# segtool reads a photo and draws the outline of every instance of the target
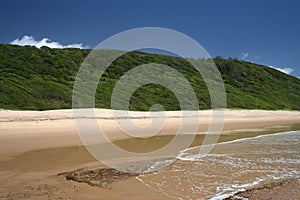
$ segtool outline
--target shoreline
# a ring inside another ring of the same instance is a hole
[[[92,157],[85,160],[81,160],[77,163],[68,164],[64,166],[57,163],[51,163],[53,160],[48,160],[49,163],[45,162],[40,166],[38,162],[34,166],[30,165],[26,166],[19,166],[27,162],[31,163],[40,159],[40,156],[46,155],[52,158],[64,152],[70,152],[69,148],[79,148],[78,147],[69,147],[61,148],[61,151],[54,152],[55,150],[60,148],[43,149],[25,153],[13,158],[20,161],[18,162],[12,162],[8,164],[11,166],[15,166],[10,169],[17,172],[10,175],[16,178],[21,178],[21,180],[14,180],[11,182],[17,182],[18,187],[20,187],[18,181],[22,182],[26,180],[26,188],[17,189],[18,193],[14,193],[11,187],[3,192],[5,195],[10,190],[9,194],[15,195],[19,194],[31,196],[31,199],[35,199],[34,195],[43,197],[46,192],[52,193],[53,188],[60,193],[52,199],[63,197],[67,197],[62,192],[61,187],[68,191],[74,199],[81,199],[79,198],[75,198],[74,194],[78,195],[77,191],[88,191],[93,193],[95,195],[81,196],[81,198],[90,199],[98,199],[99,195],[116,200],[124,197],[119,195],[121,195],[128,192],[128,196],[135,195],[131,198],[135,200],[140,199],[140,196],[145,192],[150,195],[148,199],[175,199],[170,196],[165,196],[166,194],[159,191],[154,188],[149,186],[134,176],[130,176],[126,178],[122,178],[122,174],[118,179],[113,172],[112,174],[113,180],[111,183],[107,184],[103,187],[91,184],[85,181],[78,181],[75,179],[65,177],[63,174],[67,174],[78,171],[91,169],[106,169],[109,171],[110,169],[96,161]],[[67,163],[76,157],[85,157],[90,154],[87,152],[83,153],[77,150],[73,151],[74,155],[69,154],[67,153],[61,157],[55,157],[56,162],[62,159]],[[278,132],[278,129],[274,129],[275,133],[260,133],[257,135],[253,135],[250,137],[243,137],[242,133],[237,133],[240,137],[239,141],[241,140],[255,138],[269,134],[284,134],[284,132]],[[0,174],[9,174],[8,171],[3,171],[3,162],[0,162]],[[264,186],[259,185],[257,186],[246,190],[246,195],[253,194],[253,188]],[[241,196],[245,193],[237,193],[237,196],[235,195],[231,197],[233,199],[238,196]],[[221,143],[235,142],[234,138]],[[34,175],[33,179],[25,174]],[[21,177],[20,172],[26,175],[25,177]],[[0,199],[5,196],[0,193]],[[14,188],[16,187],[15,183],[11,186]],[[71,190],[76,187],[76,192]],[[2,177],[0,183],[4,183]],[[27,191],[30,187],[32,191]],[[140,189],[138,193],[136,187]],[[43,175],[39,174],[43,171]],[[41,183],[40,179],[44,179]],[[39,193],[43,191],[43,195]]]
[[[274,180],[268,183],[256,186],[248,189],[244,191],[238,192],[236,194],[232,195],[229,197],[224,199],[224,200],[228,200],[247,199],[255,200],[256,199],[274,199],[274,198],[283,200],[286,199],[295,199],[299,198],[300,179],[295,178],[295,179],[278,180]]]
[[[163,200],[172,199],[157,191],[152,188],[146,186],[135,178],[131,177],[125,180],[116,181],[112,185],[111,189],[103,189],[90,186],[84,183],[78,183],[74,181],[68,181],[63,177],[56,175],[64,172],[73,171],[81,168],[92,167],[100,164],[87,151],[82,145],[82,143],[76,131],[76,127],[72,118],[62,119],[61,118],[70,116],[71,110],[49,111],[6,111],[0,110],[0,187],[2,191],[0,193],[0,199],[23,199],[27,197],[31,199],[41,199],[49,197],[49,199],[67,198],[80,199],[99,199],[99,196],[108,199],[116,200],[120,198],[138,200],[143,195],[147,199]],[[300,123],[300,111],[274,111],[242,110],[226,110],[226,115],[224,129],[222,135],[224,140],[230,140],[247,136],[254,136],[257,132],[263,130],[268,131],[267,127],[272,127],[276,129],[283,130],[287,127]],[[106,130],[110,130],[108,133],[111,140],[126,146],[130,147],[126,141],[131,139],[118,129],[115,123],[110,119],[99,119]],[[176,124],[180,119],[172,112],[167,112],[168,118],[164,128],[158,136],[172,136],[177,127]],[[210,111],[200,111],[198,117],[200,117],[202,121],[201,127],[199,127],[197,137],[201,138],[209,124]],[[149,124],[149,113],[142,112],[132,113],[134,123],[135,121],[139,125],[145,125]],[[96,110],[103,117],[110,118],[111,110]],[[17,120],[26,118],[27,121]],[[192,117],[198,116],[190,113]],[[89,194],[84,197],[83,194]]]
[[[16,111],[0,110],[0,144],[3,155],[8,155],[13,156],[17,152],[25,152],[45,148],[82,145],[82,143],[76,129],[76,123],[73,118],[73,110],[30,111]],[[260,130],[267,127],[282,126],[287,126],[295,124],[300,124],[300,111],[276,111],[254,110],[224,110],[225,114],[223,132],[240,131],[246,131],[255,129]],[[157,112],[153,113],[145,112],[129,112],[129,116],[133,117],[132,122],[137,126],[144,127],[150,125],[154,116],[158,120],[165,114],[167,117],[164,126],[157,135],[175,135],[181,121],[181,112],[177,111],[168,111],[166,112]],[[95,109],[96,117],[101,117],[98,119],[91,118],[90,120],[96,120],[109,139],[113,141],[130,138],[127,134],[120,130],[119,126],[130,129],[131,124],[127,125],[127,120],[111,120],[114,115],[113,110],[101,109]],[[211,110],[203,111],[188,111],[187,115],[192,118],[191,125],[195,122],[195,118],[200,121],[197,132],[201,134],[205,133],[208,129],[211,122]],[[83,120],[89,120],[87,115],[82,113]],[[123,111],[119,115],[119,117],[127,113]]]

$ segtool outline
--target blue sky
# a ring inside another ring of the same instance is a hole
[[[21,40],[26,34],[28,40],[39,42],[44,38],[48,38],[57,45],[68,45],[73,44],[84,47],[88,46],[92,48],[105,39],[120,32],[134,28],[151,26],[169,28],[182,32],[199,42],[208,52],[212,56],[234,57],[279,68],[291,68],[284,70],[300,78],[300,47],[299,43],[300,29],[300,23],[299,1],[250,0],[206,1],[180,1],[158,0],[98,1],[85,1],[72,0],[59,1],[55,0],[47,1],[33,0],[23,1],[9,0],[1,1],[0,24],[0,43],[9,43],[17,39]]]

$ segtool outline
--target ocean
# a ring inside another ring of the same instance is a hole
[[[153,168],[164,163],[173,162],[172,164],[155,172],[138,176],[137,179],[152,188],[163,193],[168,196],[183,200],[188,199],[192,200],[199,199],[223,199],[232,195],[240,191],[244,191],[255,186],[277,180],[293,178],[300,178],[300,131],[292,131],[288,132],[283,132],[274,134],[262,135],[256,137],[239,139],[231,141],[216,144],[210,153],[206,155],[199,154],[200,147],[199,146],[186,149],[180,152],[175,162],[168,160],[162,161],[151,166]]]

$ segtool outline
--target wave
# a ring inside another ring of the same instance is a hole
[[[154,173],[145,174],[137,178],[143,183],[171,197],[179,199],[197,199],[208,198],[213,200],[226,198],[232,195],[268,181],[276,179],[300,178],[300,131],[290,131],[266,135],[262,135],[250,138],[245,138],[216,144],[212,152],[206,155],[199,154],[199,146],[186,149],[182,151],[178,154],[177,159],[174,163]],[[151,167],[153,169],[164,164],[168,164],[169,161],[155,162]]]
[[[200,149],[201,147],[210,145],[212,144],[207,144],[209,145],[196,146],[185,149],[180,151],[176,158],[180,160],[185,160],[196,161],[194,160],[205,158],[208,154],[203,154],[189,155],[188,151],[197,150],[195,149]],[[244,141],[256,139],[273,136],[276,136],[286,134],[296,133],[300,133],[298,130],[297,131],[293,131],[281,132],[269,134],[261,135],[253,137],[249,137],[232,140],[231,141],[221,142],[214,145],[216,145],[229,144]],[[212,156],[212,154],[210,154],[208,155]]]

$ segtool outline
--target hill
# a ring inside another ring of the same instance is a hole
[[[0,109],[6,109],[29,110],[42,110],[71,108],[72,104],[72,93],[73,83],[79,68],[85,57],[89,54],[90,50],[74,49],[52,49],[45,47],[39,48],[28,46],[23,47],[14,45],[0,44]],[[300,110],[300,81],[297,77],[290,76],[274,69],[265,66],[236,59],[226,59],[219,57],[213,58],[222,76],[225,86],[227,98],[227,108],[255,109],[262,109],[275,110],[279,109],[294,110]],[[196,93],[198,100],[200,109],[210,109],[210,100],[208,91],[204,82],[195,69],[184,59],[176,57],[138,52],[131,52],[126,54],[114,61],[101,78],[96,93],[95,105],[99,108],[110,108],[110,99],[114,86],[121,76],[133,67],[147,63],[159,63],[167,65],[179,71],[190,83]],[[166,110],[179,110],[180,106],[174,94],[168,89],[162,86],[155,84],[149,84],[136,90],[130,100],[130,110],[148,110],[154,104],[163,104]]]

